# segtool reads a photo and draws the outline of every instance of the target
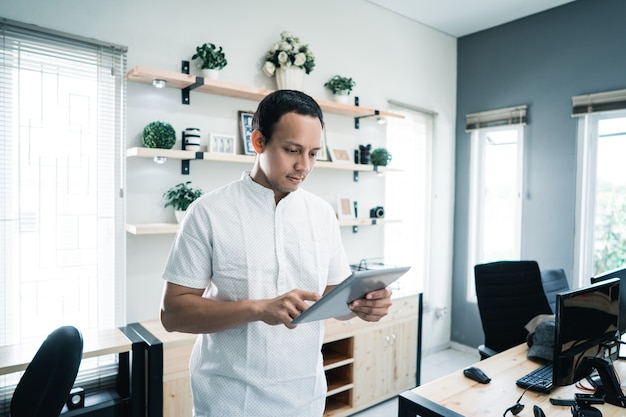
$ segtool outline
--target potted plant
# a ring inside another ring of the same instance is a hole
[[[142,132],[142,142],[145,147],[152,148],[171,149],[174,145],[176,141],[176,133],[173,127],[169,123],[160,121],[154,121],[145,126]]]
[[[351,78],[338,75],[335,75],[326,82],[323,86],[331,91],[336,101],[346,104],[348,100],[349,95],[353,88],[356,84]]]
[[[371,152],[370,160],[373,165],[380,166],[385,166],[391,161],[392,157],[386,148],[377,148]]]
[[[219,71],[225,67],[228,63],[222,48],[221,46],[217,47],[214,43],[205,43],[202,45],[196,47],[196,53],[192,56],[192,60],[200,60],[198,66],[206,78],[213,79],[217,79],[219,75]]]
[[[313,69],[315,65],[315,59],[314,55],[307,44],[303,44],[298,38],[289,32],[285,31],[281,33],[281,40],[273,44],[264,56],[265,62],[262,71],[269,77],[276,76],[277,85],[279,89],[300,89],[302,84],[304,73],[309,74]]]
[[[164,207],[172,206],[174,209],[176,218],[179,223],[181,222],[189,205],[202,196],[203,192],[200,188],[194,188],[190,186],[191,180],[184,183],[180,183],[166,191],[163,195],[165,202]]]

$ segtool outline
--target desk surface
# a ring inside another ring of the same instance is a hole
[[[416,394],[464,416],[501,417],[506,409],[515,404],[524,391],[515,385],[515,381],[520,377],[538,367],[539,364],[527,359],[527,344],[522,344],[497,355],[474,364],[486,372],[492,379],[489,384],[481,384],[466,378],[460,370],[409,391]],[[571,417],[570,407],[564,406],[554,406],[549,402],[549,398],[573,399],[575,392],[583,392],[574,385],[554,388],[550,394],[545,394],[527,391],[520,401],[525,407],[518,417],[533,416],[533,405],[539,405],[548,417]],[[626,409],[608,404],[594,405],[601,411],[604,417],[621,416],[626,416]],[[617,360],[614,364],[616,371],[623,381],[626,374],[626,363]]]
[[[131,350],[132,344],[119,329],[114,328],[103,330],[90,330],[82,332],[84,348],[83,349],[83,359],[109,354],[119,353]],[[31,344],[9,345],[0,347],[0,375],[2,375],[25,370],[39,348],[45,337],[40,342]]]

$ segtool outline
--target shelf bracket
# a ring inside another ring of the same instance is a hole
[[[359,180],[359,171],[355,171],[357,170],[353,171],[353,182],[358,182]]]
[[[195,82],[191,85],[186,87],[181,90],[182,96],[182,104],[186,105],[190,105],[190,91],[200,86],[204,85],[204,77],[195,77]],[[181,72],[184,74],[189,74],[189,61],[183,60],[181,63]]]
[[[358,233],[358,226],[354,225],[353,227],[352,225],[352,232],[354,233]]]
[[[354,127],[355,129],[359,129],[360,127],[360,119],[364,118],[373,117],[377,117],[380,115],[380,111],[375,109],[373,114],[355,117],[354,122]]]
[[[192,160],[182,160],[181,163],[181,174],[184,175],[189,175],[190,173],[190,161]],[[194,160],[200,160],[204,159],[204,153],[202,152],[197,152],[196,151]]]

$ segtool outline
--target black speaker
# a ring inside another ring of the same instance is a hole
[[[71,390],[67,400],[66,404],[69,410],[81,408],[84,408],[85,404],[85,390],[80,387],[76,387]]]

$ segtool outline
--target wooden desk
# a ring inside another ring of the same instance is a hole
[[[399,417],[457,417],[462,416],[501,417],[506,409],[516,403],[524,390],[516,386],[515,381],[520,377],[538,367],[540,365],[527,359],[527,344],[522,344],[497,355],[474,364],[486,372],[492,379],[489,384],[481,384],[466,378],[460,370],[426,384],[405,392],[399,396]],[[520,402],[525,407],[518,417],[532,416],[534,404],[540,407],[548,417],[571,417],[570,406],[554,406],[549,402],[549,398],[574,399],[574,392],[582,392],[573,385],[554,388],[550,394],[543,394],[527,390]],[[593,406],[601,410],[603,417],[626,416],[626,409],[607,404]],[[623,378],[626,373],[626,363],[617,360],[614,364],[617,373]],[[506,417],[512,417],[509,411]]]

